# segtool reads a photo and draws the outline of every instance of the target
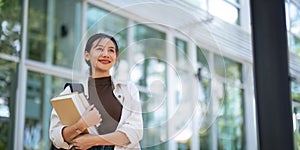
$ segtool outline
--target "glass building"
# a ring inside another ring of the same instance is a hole
[[[143,149],[168,149],[215,150],[219,149],[232,150],[238,150],[242,149],[251,150],[258,148],[253,77],[253,69],[249,0],[177,0],[171,1],[157,0],[153,1],[141,0],[0,0],[0,63],[0,149],[49,149],[50,142],[48,133],[51,108],[50,99],[61,92],[65,82],[80,82],[85,84],[88,70],[83,57],[83,47],[86,40],[93,33],[102,32],[113,35],[117,40],[121,49],[119,66],[112,71],[112,75],[119,80],[131,80],[138,86],[142,103],[144,130],[144,136],[141,142]],[[289,55],[290,73],[293,78],[291,85],[295,142],[295,149],[300,149],[300,0],[286,0],[286,14]]]

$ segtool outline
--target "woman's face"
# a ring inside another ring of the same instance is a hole
[[[109,75],[109,71],[113,66],[116,60],[117,55],[116,52],[116,47],[114,43],[110,39],[104,38],[106,39],[99,39],[93,42],[90,52],[85,51],[85,59],[90,62],[92,69],[92,74],[94,75],[99,73]]]

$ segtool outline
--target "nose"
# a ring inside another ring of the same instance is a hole
[[[105,50],[105,49],[101,52],[102,54],[102,56],[108,56],[108,50]]]

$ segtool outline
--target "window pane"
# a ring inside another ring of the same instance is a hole
[[[290,31],[297,36],[299,36],[300,38],[300,8],[296,6],[296,5],[291,2],[290,5],[290,27],[291,25]]]
[[[243,112],[243,97],[243,89],[227,86],[225,84],[225,95],[220,114],[219,115],[217,123],[218,125],[218,149],[234,149],[239,150],[244,149],[243,141],[244,137],[244,133]]]
[[[223,0],[212,0],[210,1],[209,2],[209,12],[214,15],[230,23],[235,24],[240,24],[239,19],[239,9],[234,6]]]
[[[29,59],[48,63],[69,68],[73,67],[74,56],[75,54],[81,38],[81,5],[79,1],[59,0],[48,1],[44,0],[30,0],[29,3],[29,13],[28,22],[30,22],[28,25],[28,55]]]
[[[201,49],[198,47],[197,48],[197,59],[198,67],[201,68],[201,76],[211,77],[210,76],[210,67],[208,63],[208,56],[209,54],[207,50]]]
[[[165,33],[159,31],[151,28],[147,26],[141,25],[136,25],[135,28],[135,32],[136,32],[135,36],[135,40],[138,41],[145,39],[152,39],[150,38],[157,39],[165,39],[166,36]]]
[[[30,59],[44,62],[45,61],[46,39],[46,28],[47,24],[46,15],[47,4],[45,0],[30,0],[29,3],[28,22],[30,22],[28,25],[28,32],[27,37],[28,35],[27,44],[28,48],[27,52],[30,54],[27,54],[28,58]],[[51,57],[53,56],[48,56]]]
[[[129,46],[132,47],[132,55],[130,59],[134,60],[134,65],[131,70],[130,75],[131,80],[135,82],[140,88],[141,97],[143,113],[144,129],[144,134],[142,142],[142,147],[148,147],[162,149],[166,149],[167,144],[161,144],[167,141],[167,124],[164,124],[167,118],[167,110],[166,95],[167,91],[166,74],[166,62],[164,61],[166,57],[165,51],[166,47],[165,38],[165,34],[149,27],[142,25],[137,25],[133,27],[135,32],[134,36],[135,43]]]
[[[122,50],[124,50],[127,46],[127,19],[117,15],[109,12],[105,10],[92,5],[88,5],[88,8],[86,13],[87,23],[87,30],[89,35],[95,34],[96,33],[103,32],[111,35],[116,38],[117,41],[119,45],[121,52],[119,53],[123,53]],[[126,59],[126,55],[122,54],[121,57]]]
[[[0,17],[0,25],[1,23],[0,32],[0,53],[3,53],[15,56],[18,56],[21,49],[21,36],[20,38],[21,30],[22,4],[21,6],[22,2],[18,0],[10,0],[8,1],[0,1],[0,12],[1,10]]]
[[[201,87],[198,89],[203,90],[199,93],[203,95],[200,95],[201,97],[204,96],[201,100],[200,98],[199,104],[201,109],[199,109],[200,113],[199,118],[199,122],[198,122],[200,126],[199,132],[200,148],[201,150],[212,149],[212,140],[211,135],[212,137],[212,131],[210,128],[215,119],[212,118],[216,118],[215,117],[213,113],[211,103],[212,105],[211,96],[211,79],[204,77],[202,77],[201,80]]]
[[[294,106],[293,113],[294,133],[294,148],[295,150],[299,149],[300,141],[300,110],[299,103],[295,103],[296,105]]]
[[[24,149],[49,149],[50,142],[49,139],[49,123],[51,112],[52,107],[50,103],[50,99],[54,96],[59,94],[63,89],[63,87],[66,82],[70,82],[70,80],[55,77],[34,72],[28,72],[28,73],[26,100],[25,126],[24,131]]]
[[[289,41],[290,45],[290,51],[298,55],[299,57],[300,55],[300,37],[298,37],[292,34],[290,34],[290,39],[289,37],[290,43]]]
[[[292,99],[292,100],[300,102],[300,83],[298,82],[296,82],[292,81],[291,84]]]
[[[15,108],[16,96],[16,91],[17,71],[16,69],[17,65],[16,63],[0,59],[0,130],[0,149],[13,149],[13,142],[10,142],[15,138],[13,137],[14,131]]]
[[[241,83],[242,81],[242,64],[239,63],[231,60],[227,58],[223,57],[222,57],[219,55],[215,55],[214,62],[214,66],[215,72],[216,74],[231,80],[235,81],[235,83]]]
[[[179,39],[175,39],[176,49],[176,65],[178,69],[184,70],[188,62],[190,62],[188,55],[187,48],[187,42]]]
[[[223,0],[225,1],[237,4],[239,4],[239,1],[241,0]]]

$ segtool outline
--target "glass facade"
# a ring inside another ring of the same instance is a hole
[[[296,3],[292,1],[287,1],[286,6],[287,24],[288,34],[289,50],[294,53],[300,56],[300,8],[299,3]]]
[[[13,0],[9,1],[0,1],[0,19],[1,25],[0,36],[1,34],[0,43],[0,51],[1,53],[10,55],[15,56],[19,56],[19,53],[21,49],[21,42],[20,38],[22,23],[21,25],[22,15],[22,5],[21,1],[16,0]]]
[[[207,11],[213,15],[220,18],[221,19],[232,24],[236,24],[239,25],[241,24],[240,19],[240,1],[238,0],[200,0],[196,1],[190,0],[186,0],[193,4]]]
[[[130,59],[133,59],[133,65],[130,74],[130,79],[136,83],[141,89],[145,89],[140,91],[140,96],[142,103],[143,116],[144,128],[144,137],[141,143],[144,145],[145,149],[167,149],[166,144],[160,144],[166,142],[167,132],[167,127],[164,123],[167,119],[167,100],[165,92],[167,91],[166,87],[167,83],[166,76],[166,54],[165,50],[166,46],[165,42],[165,34],[152,28],[142,25],[138,24],[134,26],[134,45],[132,49],[132,54],[136,54]]]
[[[30,71],[28,73],[27,85],[26,104],[25,118],[24,137],[24,149],[48,149],[50,144],[49,141],[49,125],[50,115],[52,108],[49,100],[54,96],[59,94],[63,89],[64,83],[72,81],[70,79],[66,79],[48,75]]]
[[[0,136],[0,149],[11,149],[13,146],[11,142],[9,142],[13,139],[14,131],[14,126],[16,98],[16,90],[15,90],[17,86],[17,63],[1,59],[0,60],[0,129],[1,127]]]
[[[243,90],[239,88],[228,86],[230,85],[225,85],[224,87],[225,89],[224,98],[221,105],[222,105],[220,113],[219,113],[217,125],[218,127],[218,149],[233,149],[240,150],[244,149],[245,145],[244,144],[244,133],[243,122],[244,118],[243,113]]]
[[[90,35],[96,33],[103,32],[114,36],[118,42],[120,50],[121,56],[122,59],[126,58],[126,54],[121,50],[124,50],[127,46],[127,19],[118,15],[112,13],[104,9],[97,7],[93,5],[89,4],[87,9],[86,16],[86,20],[87,28],[86,30],[88,35]]]
[[[1,55],[0,60],[0,149],[13,149],[13,142],[11,142],[14,138],[14,134],[16,107],[16,97],[17,93],[16,91],[18,83],[17,77],[18,69],[18,65],[17,61],[19,57],[21,49],[21,34],[22,22],[21,24],[22,16],[22,1],[14,0],[7,1],[0,1],[0,55]]]
[[[200,101],[201,107],[207,111],[202,111],[199,120],[201,124],[199,132],[200,145],[200,149],[245,149],[244,140],[244,112],[243,97],[244,95],[242,87],[241,89],[242,77],[241,78],[242,70],[242,66],[241,64],[230,59],[222,56],[221,55],[211,54],[205,50],[198,49],[197,59],[199,66],[203,66],[201,70],[202,77],[200,81],[201,81],[203,93],[205,95],[204,99]],[[209,62],[213,62],[214,66],[209,67]],[[208,57],[211,55],[212,57]]]
[[[29,0],[28,23],[29,21],[28,28],[28,53],[27,55],[29,59],[46,63],[51,65],[55,65],[72,69],[73,65],[74,56],[70,55],[70,53],[76,53],[81,37],[81,1],[59,0],[48,1],[44,0]]]
[[[288,39],[288,48],[290,52],[296,55],[300,56],[300,3],[296,1],[290,0],[286,0],[286,21],[288,33],[287,35]],[[295,77],[293,82],[292,80],[291,83],[291,96],[293,107],[293,111],[294,141],[294,149],[296,150],[300,149],[300,132],[299,128],[300,118],[300,90],[299,78]]]
[[[202,43],[196,40],[190,42],[188,35],[177,36],[179,32],[151,21],[151,18],[136,17],[139,15],[122,9],[115,10],[115,6],[109,2],[86,0],[28,0],[28,7],[24,8],[23,1],[11,0],[0,0],[0,122],[0,149],[13,149],[13,146],[21,146],[13,142],[20,137],[24,139],[20,149],[49,149],[50,142],[48,132],[51,109],[50,99],[61,92],[65,82],[75,82],[83,80],[70,75],[76,70],[80,77],[86,75],[85,63],[82,58],[83,44],[86,37],[98,32],[103,32],[114,36],[117,40],[120,47],[120,56],[119,65],[115,67],[112,73],[118,80],[132,80],[138,87],[142,104],[144,131],[144,136],[141,142],[142,149],[200,149],[207,150],[225,149],[235,150],[257,148],[248,143],[247,130],[256,131],[245,127],[256,123],[254,122],[247,123],[247,119],[255,118],[254,113],[249,116],[245,115],[247,109],[255,109],[246,105],[246,100],[254,100],[254,95],[247,95],[249,88],[244,78],[245,74],[245,67],[251,67],[251,63],[235,57],[225,57],[221,55],[208,43]],[[240,24],[241,0],[185,0],[232,24]],[[299,25],[299,6],[295,3],[289,1],[288,5],[289,27],[289,49],[300,56],[299,49],[300,38]],[[294,112],[295,143],[299,144],[299,121],[300,105],[299,78],[291,83],[292,98],[295,103]],[[20,92],[24,92],[25,107],[24,112],[15,109],[18,98]],[[16,114],[23,116],[24,124],[22,131],[15,131],[16,127]],[[28,22],[25,31],[20,30],[24,27],[21,21],[25,18]],[[21,58],[21,50],[26,50],[26,58]],[[198,95],[196,103],[191,102],[196,93]],[[19,81],[20,77],[24,73],[25,81]],[[24,40],[20,40],[23,33],[27,35]],[[22,89],[19,84],[23,82],[26,86]],[[24,16],[23,11],[28,11],[28,17]],[[22,65],[25,66],[25,71],[18,67]],[[191,26],[190,33],[196,33]],[[252,141],[256,141],[256,137],[250,137]],[[227,56],[234,56],[226,51]],[[16,132],[24,133],[18,136]],[[194,88],[197,92],[193,93]],[[196,87],[192,86],[196,83]]]

